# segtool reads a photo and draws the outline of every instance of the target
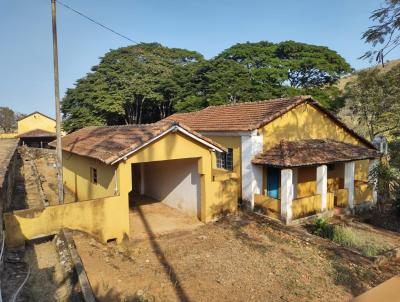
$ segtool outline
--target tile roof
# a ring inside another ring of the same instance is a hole
[[[111,164],[116,161],[125,156],[129,153],[136,150],[152,140],[156,138],[172,128],[177,127],[185,130],[192,135],[223,151],[227,151],[224,147],[203,136],[180,123],[169,121],[161,121],[153,124],[114,126],[92,127],[83,128],[77,131],[67,135],[62,138],[62,146],[63,150],[83,156],[90,157],[101,161],[107,164]],[[55,147],[55,140],[49,144]]]
[[[308,140],[289,141],[283,140],[278,144],[266,151],[255,156],[251,163],[278,167],[293,167],[317,165],[367,159],[379,158],[380,154],[377,150],[365,147],[332,140],[312,139]]]
[[[299,96],[290,98],[283,98],[261,101],[240,103],[217,106],[211,106],[199,111],[187,113],[177,113],[166,118],[166,120],[170,120],[182,122],[197,131],[247,131],[256,129],[278,117],[304,101],[312,99],[308,96]]]
[[[51,132],[40,129],[35,129],[18,135],[18,137],[22,138],[39,137],[56,137],[56,133],[55,132]]]
[[[367,140],[348,127],[334,115],[322,106],[310,96],[294,96],[296,97],[274,99],[254,102],[248,102],[217,106],[211,106],[199,111],[187,113],[179,113],[169,116],[164,120],[181,122],[188,126],[195,131],[206,132],[216,132],[249,131],[257,129],[271,122],[302,103],[308,103],[324,113],[334,122],[348,131],[352,135],[368,146],[373,147],[373,145]]]

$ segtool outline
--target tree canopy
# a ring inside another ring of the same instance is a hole
[[[64,130],[71,131],[89,125],[106,125],[142,123],[157,121],[176,111],[181,112],[197,110],[212,105],[249,101],[302,94],[312,94],[330,109],[337,92],[333,85],[339,77],[350,72],[352,68],[340,55],[326,47],[311,45],[290,41],[276,44],[263,41],[256,43],[237,44],[227,49],[214,58],[206,60],[198,52],[175,48],[168,48],[156,43],[145,43],[109,51],[88,74],[77,82],[74,88],[68,89],[61,106],[64,116]]]
[[[371,26],[363,33],[362,38],[367,43],[372,44],[372,49],[366,52],[361,58],[367,58],[371,59],[375,57],[376,62],[384,63],[384,59],[391,51],[400,46],[400,0],[385,0],[384,4],[381,8],[374,10],[370,18],[375,24]]]
[[[225,60],[231,60],[240,64],[249,70],[253,80],[257,83],[263,85],[267,85],[288,86],[296,88],[310,88],[321,87],[335,83],[340,77],[352,71],[350,66],[345,59],[332,50],[326,47],[306,44],[293,41],[287,41],[276,44],[264,41],[256,43],[251,43],[237,44],[222,52],[217,58],[221,58]]]
[[[203,57],[199,53],[182,49],[164,47],[159,44],[153,43],[151,44],[141,44],[110,51],[103,57],[98,65],[93,67],[92,72],[76,82],[75,88],[68,89],[62,103],[62,109],[64,116],[64,130],[71,131],[89,125],[137,124],[159,120],[169,115],[177,98],[182,94],[180,81],[188,65],[202,61]]]
[[[16,116],[13,110],[7,107],[0,107],[0,128],[5,132],[10,132],[15,129],[16,125]]]

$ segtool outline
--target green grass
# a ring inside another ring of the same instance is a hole
[[[385,242],[383,238],[372,233],[356,229],[350,227],[340,226],[334,226],[333,230],[332,239],[335,242],[343,246],[356,249],[366,256],[376,256],[392,248],[391,246]]]
[[[391,245],[387,244],[384,238],[374,233],[369,232],[346,226],[336,225],[331,224],[325,219],[320,218],[315,221],[313,225],[312,233],[321,237],[329,239],[333,241],[342,246],[358,250],[362,254],[366,256],[377,256],[390,249],[393,248]]]

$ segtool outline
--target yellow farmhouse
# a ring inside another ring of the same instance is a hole
[[[46,147],[48,143],[55,139],[56,135],[56,123],[54,119],[36,111],[32,113],[21,118],[17,122],[17,132],[13,133],[4,133],[0,134],[0,138],[20,138],[20,143],[23,144],[34,147]]]
[[[372,168],[380,154],[371,143],[351,130],[309,96],[300,96],[291,98],[209,107],[197,112],[177,114],[170,116],[167,120],[180,122],[227,148],[227,153],[217,154],[217,167],[232,171],[239,175],[239,197],[248,204],[251,209],[255,209],[288,223],[295,219],[330,210],[335,206],[353,209],[359,205],[370,205],[377,199],[374,190],[368,186],[368,171]]]
[[[62,138],[63,156],[64,188],[68,192],[65,204],[46,208],[40,211],[24,210],[5,215],[5,223],[11,245],[46,234],[52,234],[64,227],[85,231],[105,242],[112,239],[120,241],[131,233],[129,218],[130,207],[146,196],[175,208],[204,222],[212,220],[224,213],[235,211],[242,200],[250,209],[259,211],[288,223],[296,219],[331,210],[336,206],[352,210],[357,206],[374,204],[376,197],[375,190],[368,185],[368,172],[376,163],[381,155],[370,142],[355,133],[308,96],[209,107],[197,112],[176,114],[154,124],[100,127],[87,127]]]

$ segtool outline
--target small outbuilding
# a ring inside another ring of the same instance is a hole
[[[129,235],[129,213],[137,203],[147,200],[163,203],[189,216],[196,217],[199,221],[206,222],[214,219],[224,213],[237,210],[239,183],[234,172],[217,168],[217,154],[225,154],[227,150],[223,146],[177,122],[162,121],[153,124],[97,127],[83,128],[62,138],[64,187],[71,193],[72,201],[67,198],[66,203],[91,201],[99,215],[91,215],[92,222],[86,221],[85,224],[93,225],[87,230],[92,233],[94,229],[101,229],[103,241],[115,238],[120,240],[124,234]],[[107,217],[106,221],[101,222],[96,220],[96,217]]]

